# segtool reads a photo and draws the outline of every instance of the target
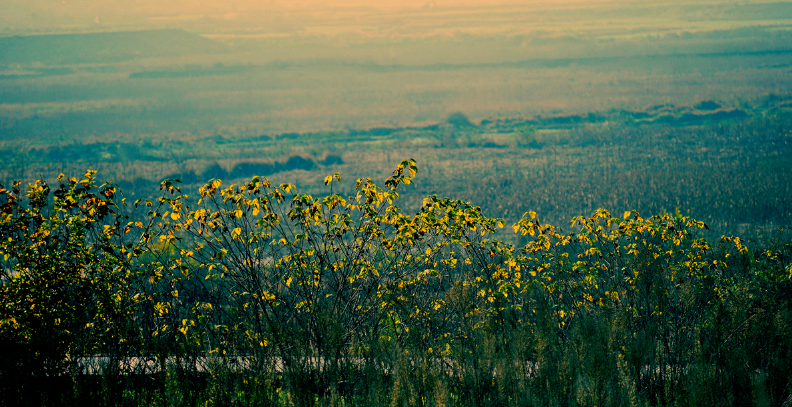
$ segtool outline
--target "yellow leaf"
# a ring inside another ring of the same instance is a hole
[[[171,213],[171,218],[175,221],[179,220],[180,216],[180,214],[176,212],[172,212],[174,213]]]
[[[324,182],[326,186],[327,185],[331,182],[332,182],[333,178],[332,176],[327,176],[324,178]]]
[[[625,211],[623,215],[623,217],[625,220],[629,218],[631,214],[631,212],[629,211]]]

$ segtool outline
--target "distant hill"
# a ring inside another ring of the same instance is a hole
[[[212,40],[181,30],[152,30],[146,31],[111,32],[103,33],[42,35],[2,37],[0,41],[0,64],[29,64],[37,62],[50,65],[64,65],[115,62],[139,58],[191,55],[223,52],[223,45]]]

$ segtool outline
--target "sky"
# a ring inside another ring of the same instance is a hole
[[[263,17],[276,13],[312,13],[311,19],[321,18],[321,12],[364,11],[378,13],[384,13],[424,9],[481,8],[514,4],[542,7],[584,7],[616,2],[627,3],[627,0],[390,0],[173,0],[1,0],[0,5],[0,35],[12,35],[30,33],[43,33],[105,30],[115,27],[141,29],[160,24],[163,18],[189,21],[201,18],[225,19]]]

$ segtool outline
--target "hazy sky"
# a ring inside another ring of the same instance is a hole
[[[381,33],[393,33],[395,28],[419,32],[429,26],[448,33],[494,34],[493,30],[505,33],[504,26],[523,24],[522,29],[568,29],[572,23],[574,29],[588,29],[592,18],[627,33],[641,20],[657,27],[694,30],[711,29],[693,23],[706,20],[731,21],[728,10],[749,4],[771,3],[776,0],[631,0],[0,0],[0,36],[34,34],[140,30],[153,29],[182,29],[202,35],[213,35],[265,33],[333,36],[342,31],[360,33],[366,30],[368,36],[373,30]],[[523,23],[529,20],[541,21],[543,26],[528,27]],[[722,9],[726,14],[715,16],[709,15]],[[620,23],[614,25],[611,19],[620,19]],[[599,12],[587,13],[588,8]]]
[[[291,12],[312,13],[312,18],[322,17],[316,13],[323,11],[365,10],[371,12],[394,12],[430,8],[446,9],[460,7],[487,7],[512,4],[529,5],[544,7],[589,6],[615,2],[628,3],[626,0],[416,0],[204,0],[0,0],[0,29],[7,34],[28,31],[48,31],[92,29],[101,24],[107,28],[111,25],[126,24],[150,24],[157,25],[157,17],[168,17],[181,16],[185,21],[201,17],[230,19],[261,14]]]
[[[360,7],[384,9],[393,8],[414,8],[434,5],[440,7],[473,6],[485,6],[503,4],[550,4],[554,5],[575,4],[590,4],[608,2],[614,2],[614,0],[227,0],[223,1],[211,0],[3,0],[7,5],[14,8],[20,7],[31,10],[36,9],[73,9],[70,11],[126,10],[130,12],[147,11],[151,12],[160,11],[192,13],[213,12],[218,10],[239,9],[253,10],[279,8],[339,8]]]

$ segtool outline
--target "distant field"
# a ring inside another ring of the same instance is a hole
[[[96,133],[156,134],[162,131],[187,131],[207,134],[230,128],[245,134],[377,126],[441,120],[452,111],[462,111],[476,119],[502,115],[544,115],[642,107],[668,103],[688,106],[709,98],[734,105],[773,93],[789,95],[792,52],[785,50],[704,54],[682,54],[658,56],[544,59],[515,62],[485,62],[474,64],[384,65],[369,62],[318,60],[258,64],[242,63],[180,64],[176,66],[148,66],[127,62],[95,73],[80,65],[56,76],[37,67],[0,76],[3,86],[0,90],[0,119],[7,142],[47,142],[53,133],[67,132],[79,138]],[[47,110],[46,106],[74,104],[74,109]],[[119,110],[118,100],[124,100],[127,107]]]
[[[87,168],[98,169],[106,179],[115,180],[130,199],[154,195],[162,178],[178,178],[191,189],[211,179],[240,183],[255,175],[267,176],[276,182],[295,182],[301,190],[314,194],[327,193],[321,186],[324,176],[340,171],[347,185],[359,176],[384,179],[399,161],[409,156],[419,161],[419,176],[404,197],[406,209],[416,209],[424,195],[436,194],[468,200],[481,206],[489,216],[502,216],[512,222],[531,209],[556,225],[603,207],[614,211],[637,210],[643,213],[682,210],[708,223],[713,237],[731,233],[751,234],[754,227],[766,228],[792,224],[792,177],[783,169],[792,166],[792,98],[770,97],[738,108],[708,101],[689,106],[659,105],[641,109],[570,115],[493,117],[472,123],[452,119],[437,123],[314,132],[271,132],[252,136],[223,130],[211,135],[182,132],[109,139],[94,135],[81,141],[64,137],[57,143],[41,144],[26,150],[0,149],[0,158],[5,164],[4,180],[52,177],[60,171],[73,174]]]
[[[157,17],[171,21],[137,26],[108,22],[92,28],[90,33],[0,37],[0,128],[9,130],[3,139],[49,139],[48,133],[69,133],[79,138],[91,133],[152,133],[184,130],[203,133],[232,128],[237,132],[280,132],[377,126],[441,120],[452,111],[462,111],[474,118],[507,115],[543,115],[641,107],[667,103],[687,106],[708,98],[734,104],[771,94],[790,94],[789,81],[792,65],[792,2],[727,4],[717,2],[636,4],[627,2],[608,2],[580,5],[538,3],[468,7],[433,6],[431,2],[424,7],[382,10],[363,7],[325,10],[291,9],[287,12],[248,11],[227,15],[219,21],[196,10],[188,16],[168,12]],[[42,112],[41,106],[53,103],[94,104],[90,119],[82,107],[71,113]],[[116,100],[137,100],[139,105],[118,110]],[[168,29],[135,31],[165,25]],[[36,125],[26,119],[36,114]]]

